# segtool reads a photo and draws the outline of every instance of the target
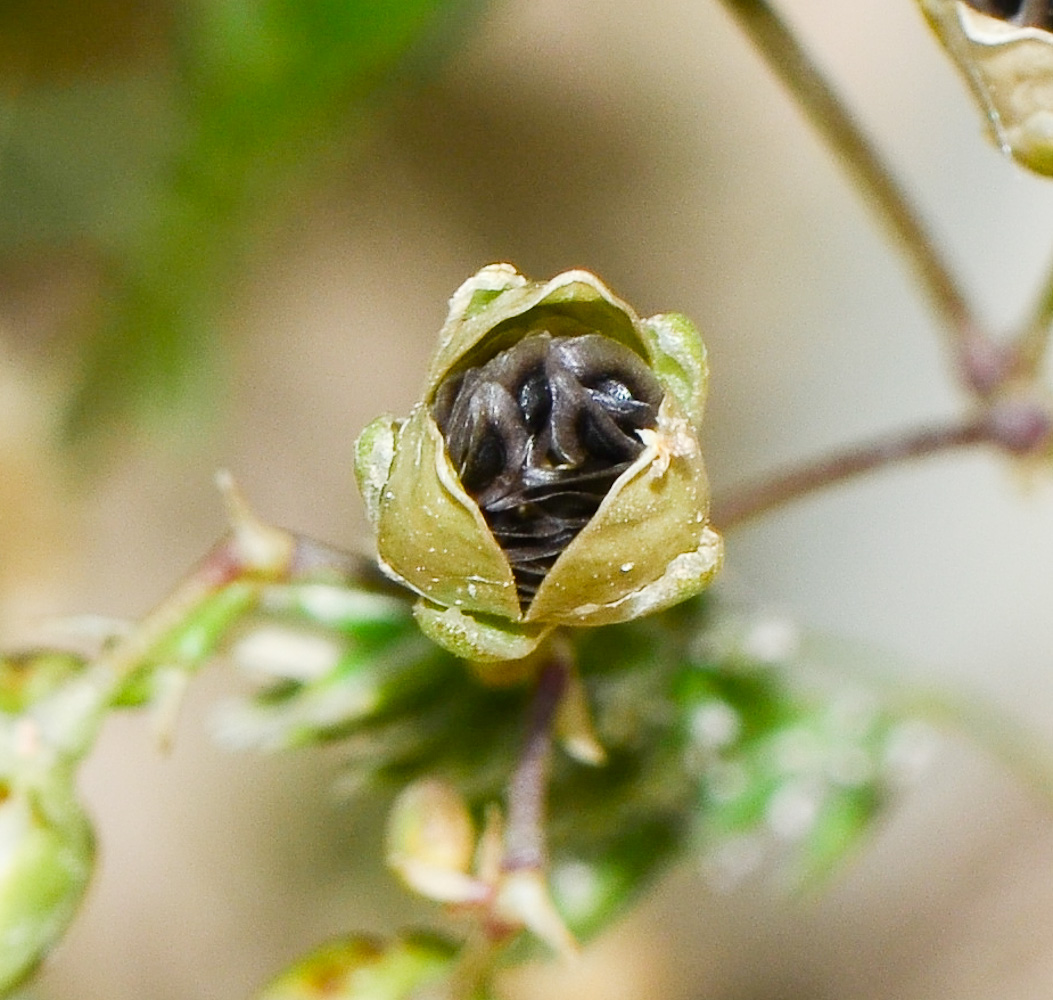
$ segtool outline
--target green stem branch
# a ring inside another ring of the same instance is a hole
[[[365,578],[366,572],[355,557],[317,541],[271,526],[258,518],[235,487],[228,474],[219,476],[233,530],[228,537],[216,544],[194,570],[130,632],[107,648],[95,661],[96,668],[108,674],[115,690],[139,670],[170,662],[191,669],[210,656],[228,633],[230,625],[252,610],[266,585],[317,576],[335,576],[342,581]]]
[[[1033,309],[1029,320],[1018,337],[1014,347],[1015,374],[1028,378],[1035,376],[1047,352],[1053,321],[1053,265],[1051,263],[1043,286]]]
[[[1002,714],[986,699],[950,696],[946,692],[918,690],[904,694],[896,702],[897,708],[940,729],[964,738],[1000,763],[1041,801],[1046,809],[1053,809],[1053,765],[1048,746],[1014,719]]]

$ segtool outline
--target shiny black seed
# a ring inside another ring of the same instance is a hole
[[[517,400],[527,428],[535,434],[539,432],[549,418],[552,405],[551,393],[545,375],[543,365],[530,370],[518,389]]]
[[[1053,0],[965,0],[969,5],[980,12],[1022,27],[1035,27],[1053,31]]]
[[[655,427],[663,390],[642,359],[627,347],[595,333],[563,338],[540,333],[531,335],[484,364],[453,375],[439,385],[431,411],[444,437],[449,456],[467,492],[475,499],[512,567],[521,606],[526,609],[553,563],[594,514],[616,480],[644,448],[637,431]]]
[[[468,491],[474,492],[492,481],[504,469],[506,460],[505,449],[499,428],[489,425],[475,444],[460,474],[463,484]]]

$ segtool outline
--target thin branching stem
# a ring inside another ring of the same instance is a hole
[[[919,282],[945,328],[957,359],[966,356],[975,340],[982,336],[982,327],[959,284],[940,254],[914,206],[842,101],[795,36],[766,0],[722,0],[819,132],[844,161],[862,191],[882,217],[907,256]]]
[[[553,643],[551,656],[537,677],[524,747],[510,782],[507,799],[508,819],[505,834],[504,868],[508,870],[527,869],[542,870],[546,861],[545,816],[554,728],[558,709],[568,684],[571,665],[566,650]]]
[[[1046,742],[1032,734],[1016,719],[1003,714],[989,700],[949,694],[939,690],[910,690],[893,701],[894,706],[905,714],[918,718],[940,729],[964,738],[1004,766],[1008,772],[1026,786],[1046,810],[1053,810],[1053,765]]]
[[[179,585],[140,621],[134,629],[103,652],[95,661],[96,667],[109,672],[115,683],[119,683],[140,668],[149,664],[159,646],[185,626],[190,619],[211,600],[233,584],[244,583],[250,587],[245,599],[250,602],[266,584],[305,577],[330,575],[342,580],[371,578],[370,569],[364,560],[314,539],[273,528],[275,536],[287,542],[287,552],[280,565],[257,564],[235,533],[217,543]]]
[[[1034,377],[1047,352],[1053,323],[1053,263],[1051,263],[1044,283],[1028,321],[1016,341],[1014,358],[1017,374],[1026,377]]]
[[[721,530],[728,530],[784,504],[864,473],[909,460],[991,440],[991,424],[986,415],[966,421],[899,432],[842,450],[733,490],[729,495],[715,498],[712,510],[712,522]]]

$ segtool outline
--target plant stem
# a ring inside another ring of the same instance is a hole
[[[1051,264],[1043,288],[1033,309],[1030,319],[1016,340],[1014,351],[1014,367],[1015,373],[1024,377],[1034,377],[1047,351],[1053,320],[1053,264]]]
[[[982,336],[982,328],[958,283],[943,260],[914,207],[862,130],[792,31],[765,0],[722,0],[773,70],[795,98],[815,128],[842,158],[859,186],[891,230],[910,261],[917,278],[948,333],[957,356],[964,355],[972,341]]]
[[[145,616],[128,635],[116,642],[96,659],[95,666],[110,673],[115,684],[119,684],[137,670],[150,662],[156,650],[183,626],[215,596],[244,576],[245,567],[241,562],[234,542],[229,537],[217,544],[175,590]],[[251,602],[253,596],[250,592],[245,598]]]
[[[554,725],[558,709],[568,683],[570,664],[565,652],[554,644],[551,657],[539,674],[534,692],[524,748],[510,782],[507,799],[508,810],[503,867],[506,871],[524,869],[543,870],[546,859],[544,812],[546,804]]]
[[[326,544],[277,528],[261,520],[248,504],[228,472],[217,474],[217,483],[223,495],[232,529],[231,533],[213,547],[195,569],[129,633],[107,649],[94,661],[97,671],[108,673],[115,688],[139,669],[153,665],[159,654],[162,659],[173,658],[172,643],[178,650],[180,638],[193,628],[197,617],[215,607],[224,595],[236,597],[233,606],[225,609],[190,646],[194,652],[183,649],[173,655],[188,670],[210,655],[222,640],[231,621],[246,613],[256,602],[265,585],[309,576],[334,575],[345,581],[366,578],[359,559]]]
[[[866,472],[904,461],[992,440],[991,421],[987,415],[964,422],[896,433],[840,451],[737,489],[727,496],[714,500],[711,516],[713,523],[722,530],[727,530],[783,504]]]
[[[936,727],[965,738],[1000,763],[1038,798],[1047,810],[1053,809],[1053,766],[1047,745],[1024,728],[1019,721],[1004,715],[987,699],[948,695],[945,691],[922,691],[902,696],[896,704],[897,708]]]

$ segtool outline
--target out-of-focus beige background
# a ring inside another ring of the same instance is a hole
[[[76,268],[5,278],[0,314],[16,359],[0,396],[6,475],[0,486],[5,631],[16,638],[42,615],[89,612],[128,618],[143,613],[224,529],[212,472],[229,467],[267,518],[348,546],[366,538],[349,468],[352,438],[371,415],[409,407],[451,291],[484,262],[507,259],[535,277],[580,265],[596,271],[642,312],[685,311],[705,330],[713,372],[706,447],[715,488],[881,430],[953,414],[962,401],[951,386],[938,334],[900,262],[827,153],[713,0],[598,1],[528,0],[491,5],[467,43],[427,86],[377,117],[345,173],[314,194],[261,252],[232,309],[236,334],[226,417],[212,438],[175,455],[133,437],[100,478],[68,484],[33,451],[50,387],[21,364],[55,329],[78,294]],[[642,1000],[875,1000],[894,997],[1031,999],[1048,995],[1053,981],[1053,816],[1000,767],[966,747],[949,746],[825,894],[791,901],[762,881],[720,895],[687,865],[573,968],[550,966],[515,975],[508,996]],[[329,793],[339,754],[231,755],[209,742],[209,709],[238,683],[216,668],[193,685],[173,753],[159,754],[143,718],[116,718],[86,770],[84,789],[100,833],[101,869],[79,921],[39,979],[39,998],[190,1000],[243,997],[280,966],[323,938],[351,928],[384,929],[421,917],[377,869],[378,817]],[[1053,755],[1053,479],[1024,480],[1002,460],[977,452],[887,472],[790,507],[728,537],[728,584],[812,627],[875,642],[917,666],[917,680],[980,694],[1030,727]],[[909,0],[787,0],[780,4],[886,151],[988,318],[1007,325],[1027,306],[1052,250],[1053,184],[1024,175],[986,144],[957,79]]]

